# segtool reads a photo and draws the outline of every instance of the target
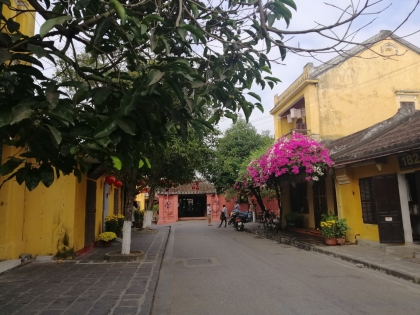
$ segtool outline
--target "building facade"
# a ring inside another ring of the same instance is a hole
[[[419,110],[418,96],[420,92],[420,49],[414,45],[388,31],[381,31],[380,33],[353,48],[347,52],[317,67],[307,64],[299,78],[280,95],[274,97],[274,107],[270,113],[274,116],[275,138],[295,132],[303,133],[323,142],[327,147],[331,141],[355,134],[372,126],[387,120],[396,115],[399,109],[407,107]],[[355,236],[374,241],[379,241],[378,225],[364,222],[360,211],[355,212],[357,202],[354,198],[358,191],[359,183],[357,179],[352,189],[347,189],[352,181],[345,179],[342,169],[335,167],[333,171],[328,172],[323,180],[313,184],[301,183],[306,191],[308,208],[305,225],[312,228],[318,228],[320,213],[336,213],[348,220],[352,229],[348,234],[348,238],[353,241]],[[284,203],[286,213],[293,208],[287,206],[293,196],[296,183],[294,185],[286,184],[285,199],[290,199]],[[387,163],[384,169],[391,166]],[[336,147],[337,155],[340,149]]]

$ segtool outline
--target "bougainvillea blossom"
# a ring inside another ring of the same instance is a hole
[[[272,177],[276,178],[285,174],[296,175],[302,172],[305,172],[305,180],[312,180],[317,181],[333,163],[329,155],[329,152],[322,144],[307,136],[296,133],[289,138],[283,137],[278,140],[260,159],[252,161],[248,167],[247,171],[247,175],[242,178],[246,181],[252,181],[254,185],[261,186],[265,185]]]

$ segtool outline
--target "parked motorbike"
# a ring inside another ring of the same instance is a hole
[[[244,229],[244,224],[247,223],[247,213],[238,213],[235,218],[235,227],[237,231],[243,231]]]

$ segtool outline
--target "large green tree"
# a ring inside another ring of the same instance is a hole
[[[209,181],[213,183],[218,193],[223,193],[232,188],[236,182],[240,171],[243,167],[243,163],[249,160],[251,153],[261,148],[265,148],[272,144],[274,140],[269,134],[259,134],[254,126],[248,123],[243,119],[238,119],[238,121],[225,131],[218,140],[215,146],[215,158],[209,161],[206,174]]]

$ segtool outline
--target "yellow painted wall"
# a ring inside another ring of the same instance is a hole
[[[367,50],[360,54],[360,58],[351,58],[342,64],[331,69],[318,77],[319,81],[318,87],[319,91],[320,133],[322,139],[336,139],[357,132],[389,118],[396,114],[399,106],[395,92],[403,90],[420,90],[420,55],[406,48],[397,42],[388,39],[378,43],[371,48],[380,54],[382,45],[389,43],[395,45],[402,56],[395,56],[388,59],[375,55],[373,51]],[[419,103],[415,100],[417,109],[420,109]]]
[[[415,101],[416,110],[420,110],[420,104],[417,97],[409,96],[400,98],[396,95],[396,91],[420,91],[420,55],[391,39],[387,39],[376,44],[369,50],[362,52],[359,56],[350,58],[343,63],[330,69],[316,78],[318,80],[310,80],[306,77],[311,70],[311,67],[306,66],[301,76],[281,95],[274,99],[275,106],[271,112],[274,117],[275,133],[276,140],[282,135],[290,132],[296,120],[289,124],[284,116],[279,122],[276,117],[285,111],[304,95],[305,103],[307,129],[311,130],[311,134],[319,134],[321,139],[336,139],[357,132],[389,118],[396,114],[400,101]],[[384,44],[394,44],[400,55],[389,58],[380,57],[372,51],[381,53]]]
[[[35,13],[33,12],[26,12],[28,13],[23,13],[14,18],[14,21],[20,24],[20,28],[19,31],[23,34],[28,36],[32,36],[34,35],[35,25]],[[2,14],[7,18],[12,18],[16,16],[17,12],[9,9],[6,5],[2,5]],[[15,1],[11,0],[12,7],[17,8],[25,8],[26,10],[26,7],[18,6],[16,5]],[[32,8],[26,1],[24,2],[27,4],[27,8]]]
[[[387,163],[382,165],[382,169],[380,173],[375,164],[371,164],[357,167],[346,167],[345,171],[351,183],[342,185],[337,185],[337,190],[340,194],[340,198],[338,198],[338,206],[340,217],[346,218],[348,224],[351,229],[347,234],[347,239],[354,242],[356,234],[360,234],[359,239],[379,242],[378,226],[375,224],[367,224],[363,223],[359,181],[360,178],[372,177],[377,175],[392,174],[398,173],[400,172],[396,156],[392,156],[387,158]]]
[[[24,196],[25,188],[16,184],[15,182],[9,181],[2,186],[0,190],[0,259],[13,259],[18,258],[19,255],[25,252],[25,246],[23,232],[24,220],[23,218],[24,214],[22,210],[23,209],[25,200],[22,196]],[[16,153],[15,149],[7,147],[3,147],[2,152],[2,161],[4,157],[10,156]],[[7,176],[0,176],[0,182],[2,182]]]
[[[35,256],[40,255],[59,255],[71,258],[73,253],[84,248],[85,226],[86,190],[87,176],[83,176],[82,182],[78,183],[77,178],[72,175],[61,176],[48,189],[41,184],[30,193],[24,185],[18,185],[16,181],[12,180],[4,184],[0,191],[0,259],[17,259],[21,253],[30,253]],[[103,222],[102,218],[103,212],[103,187],[105,174],[97,180],[96,205],[95,236],[99,235],[102,231]],[[3,147],[2,154],[2,160],[16,153],[16,149],[8,147]],[[115,189],[112,189],[109,198],[109,213],[113,213]],[[121,213],[121,202],[119,202],[119,213]],[[0,179],[1,183],[6,178],[2,176]]]

